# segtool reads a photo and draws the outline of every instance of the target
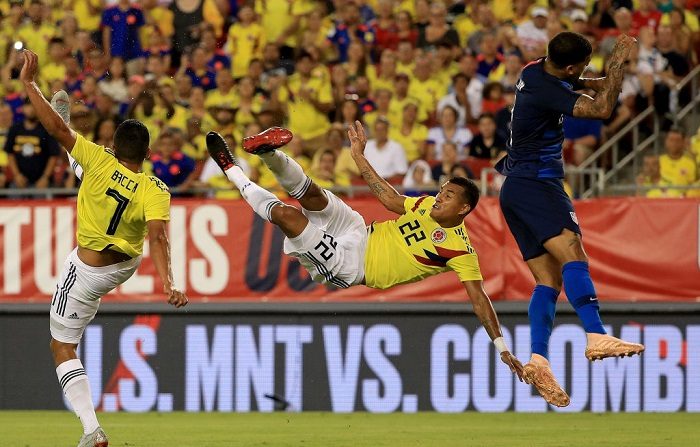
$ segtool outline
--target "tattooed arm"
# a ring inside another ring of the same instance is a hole
[[[578,78],[578,87],[581,89],[588,89],[592,90],[596,92],[600,92],[604,87],[606,82],[606,78],[605,77],[601,78]]]
[[[370,188],[372,192],[387,209],[398,214],[405,214],[404,204],[406,197],[398,193],[387,181],[380,177],[364,156],[364,151],[367,140],[362,124],[357,120],[353,126],[351,123],[348,134],[351,144],[351,150],[352,156],[359,169],[362,176]]]
[[[624,75],[624,65],[629,55],[631,48],[636,42],[635,38],[625,35],[621,35],[618,39],[611,55],[607,69],[605,78],[601,79],[582,80],[585,86],[586,81],[591,84],[591,88],[600,87],[594,99],[587,95],[581,95],[574,106],[573,113],[573,117],[602,119],[606,119],[612,114],[615,105],[619,96]]]

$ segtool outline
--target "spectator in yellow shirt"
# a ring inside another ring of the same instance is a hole
[[[673,127],[667,133],[665,140],[665,153],[659,157],[660,171],[661,178],[675,186],[684,186],[691,185],[697,181],[697,169],[696,162],[689,156],[685,154],[686,141],[683,130],[677,127]],[[685,195],[685,190],[677,190],[681,196]]]
[[[418,105],[414,102],[407,102],[404,107],[401,122],[398,126],[390,128],[390,138],[400,143],[406,153],[406,159],[410,162],[424,157],[425,153],[428,131],[427,127],[417,122],[418,112]]]
[[[19,40],[23,41],[25,47],[30,49],[37,54],[40,66],[45,65],[49,59],[47,56],[48,50],[48,44],[51,38],[57,34],[56,28],[52,25],[44,21],[44,4],[39,0],[31,0],[30,4],[26,11],[29,18],[29,22],[22,25],[17,33]]]
[[[239,78],[246,75],[251,60],[255,58],[261,58],[263,49],[266,42],[266,36],[263,27],[255,21],[255,13],[251,6],[243,6],[240,10],[238,14],[239,21],[235,23],[229,28],[227,46],[228,53],[233,55],[232,69],[234,78]]]
[[[314,61],[310,53],[303,51],[296,58],[296,73],[288,78],[286,87],[277,89],[279,103],[285,105],[289,121],[289,129],[303,140],[305,149],[313,151],[319,148],[324,142],[326,133],[330,127],[330,123],[327,114],[332,108],[332,96],[330,87],[322,78],[312,76]]]
[[[643,160],[643,165],[641,173],[636,177],[636,183],[638,187],[637,191],[637,195],[649,198],[678,197],[682,197],[682,191],[675,189],[667,189],[672,184],[661,176],[660,169],[659,157],[655,155],[646,155]]]
[[[367,74],[370,81],[371,86],[374,91],[381,89],[387,89],[393,93],[394,91],[395,78],[397,73],[396,66],[396,54],[394,51],[387,49],[382,52],[378,70],[373,70]]]
[[[435,111],[438,100],[444,96],[447,92],[447,86],[438,80],[431,76],[431,59],[425,55],[421,55],[416,58],[414,75],[409,88],[409,94],[419,99],[422,105],[429,111]]]
[[[401,115],[396,113],[392,114],[389,106],[392,98],[392,92],[387,89],[381,88],[375,90],[374,98],[376,106],[374,111],[364,114],[363,119],[364,123],[370,128],[374,128],[374,124],[378,118],[383,118],[389,121],[392,128],[401,125]]]
[[[72,4],[72,8],[80,30],[86,31],[91,34],[95,34],[98,32],[100,24],[101,14],[103,6],[102,0],[73,0],[67,3]]]
[[[320,150],[315,153],[311,162],[311,172],[319,169],[320,160],[322,155],[325,150],[329,150],[333,152],[335,159],[334,173],[335,185],[343,187],[347,187],[351,185],[352,178],[360,175],[358,167],[352,158],[350,148],[344,145],[345,140],[347,133],[343,126],[338,123],[334,123],[326,136],[326,142],[323,150]]]
[[[258,94],[256,94],[254,81],[248,76],[239,79],[237,87],[237,99],[234,105],[236,109],[235,122],[236,127],[239,131],[243,131],[248,124],[255,122],[258,114],[262,109],[264,99]]]
[[[66,76],[66,68],[64,64],[64,60],[66,55],[66,50],[63,39],[59,37],[55,37],[50,39],[48,48],[50,61],[41,67],[40,74],[42,81],[48,84],[56,80],[64,80]]]
[[[409,94],[409,89],[411,80],[409,76],[403,73],[398,73],[395,79],[394,94],[390,103],[390,115],[396,116],[397,115],[403,116],[404,110],[407,103],[414,103],[418,108],[417,122],[423,122],[428,119],[428,113],[426,109],[418,98]]]
[[[413,44],[408,41],[402,41],[398,43],[397,56],[397,60],[396,69],[397,73],[402,73],[412,77],[412,75],[415,67],[414,58],[415,53]]]
[[[329,149],[325,149],[320,151],[319,161],[317,166],[310,171],[310,178],[318,185],[325,189],[331,189],[337,186],[335,170],[336,162],[336,156],[333,150]]]
[[[221,68],[216,74],[216,89],[208,91],[206,94],[205,106],[208,108],[225,104],[236,104],[238,101],[238,94],[236,91],[234,82],[231,71],[225,68]]]

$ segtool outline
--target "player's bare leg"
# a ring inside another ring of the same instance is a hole
[[[297,199],[303,208],[310,211],[322,211],[327,207],[328,200],[324,191],[309,178],[295,160],[277,149],[287,144],[292,140],[293,136],[289,130],[278,127],[273,127],[255,135],[243,139],[243,148],[246,152],[257,155],[264,161],[284,188],[293,198]]]
[[[580,236],[568,229],[564,229],[561,234],[545,242],[544,247],[563,265],[562,272],[565,288],[569,300],[579,316],[587,333],[587,346],[585,354],[588,359],[593,361],[610,357],[623,357],[642,353],[645,349],[643,345],[638,343],[631,343],[609,335],[604,331],[598,312],[599,307],[597,297],[588,270],[588,259],[583,247]]]
[[[307,226],[309,221],[299,209],[282,203],[277,197],[253,182],[243,173],[223,138],[217,132],[211,132],[206,136],[207,147],[211,156],[226,175],[238,188],[244,198],[258,215],[278,226],[287,237],[294,238],[300,235]]]
[[[556,301],[562,287],[561,270],[561,264],[551,255],[547,253],[527,261],[529,267],[537,284],[532,296],[528,312],[531,330],[532,354],[530,360],[523,368],[523,375],[527,383],[534,385],[538,392],[548,403],[560,407],[568,406],[570,402],[569,396],[558,383],[551,369],[547,356],[549,338],[552,330],[556,307]]]

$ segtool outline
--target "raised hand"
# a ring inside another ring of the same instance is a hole
[[[367,140],[363,125],[359,121],[355,121],[355,124],[350,124],[348,131],[348,136],[351,143],[351,153],[354,155],[363,155]]]
[[[636,45],[637,41],[636,39],[630,36],[625,34],[621,34],[617,39],[611,55],[611,61],[618,61],[623,64],[629,57],[631,51],[634,45]]]
[[[25,49],[23,52],[24,60],[24,64],[21,70],[19,77],[20,81],[27,83],[34,82],[36,75],[38,71],[38,56],[30,50]]]

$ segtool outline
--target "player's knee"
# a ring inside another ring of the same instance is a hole
[[[563,284],[561,272],[539,272],[534,275],[535,277],[536,284],[546,286],[560,292]]]
[[[314,183],[313,182],[311,186],[308,190],[304,196],[305,199],[309,199],[327,201],[327,198],[322,188]]]
[[[270,215],[272,219],[272,222],[279,225],[279,224],[292,221],[297,218],[300,213],[299,210],[292,206],[282,204],[280,205],[274,206],[270,212]]]

